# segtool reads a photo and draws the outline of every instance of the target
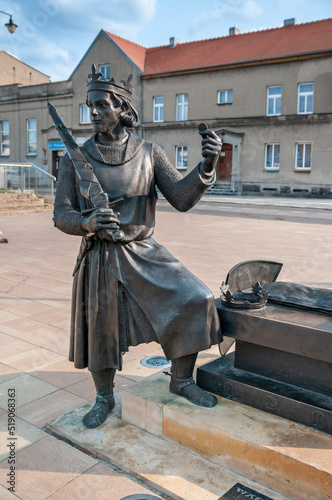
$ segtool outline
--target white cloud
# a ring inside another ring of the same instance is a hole
[[[134,40],[155,15],[157,0],[93,0],[32,0],[28,2],[17,0],[12,2],[6,1],[1,6],[5,11],[13,14],[14,22],[19,26],[14,35],[7,35],[1,31],[0,36],[1,48],[10,52],[26,63],[51,76],[53,81],[67,78],[75,67],[101,29],[107,30],[129,39]]]
[[[94,22],[103,28],[125,38],[134,39],[153,18],[155,14],[156,8],[157,0],[128,0],[124,2],[121,0],[112,0],[110,5],[104,11],[101,16],[96,10]]]
[[[193,21],[190,31],[194,37],[200,37],[199,33],[202,31],[206,31],[207,26],[211,25],[211,29],[217,22],[220,27],[220,36],[222,36],[222,28],[224,28],[224,35],[228,34],[228,27],[236,25],[241,27],[241,21],[245,22],[253,19],[257,20],[262,14],[263,10],[257,1],[253,0],[214,0],[210,11],[204,12]]]
[[[242,6],[238,10],[240,17],[246,20],[249,20],[254,19],[258,17],[263,13],[263,9],[259,6],[257,2],[253,0],[246,0]]]

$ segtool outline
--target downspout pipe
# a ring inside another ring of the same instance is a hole
[[[143,137],[143,129],[142,125],[143,115],[143,82],[141,76],[139,76],[140,80],[140,90],[141,94],[140,103],[140,137]]]

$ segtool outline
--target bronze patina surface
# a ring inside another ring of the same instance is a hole
[[[197,383],[203,388],[215,393],[332,434],[332,319],[330,313],[332,309],[331,290],[315,289],[296,284],[278,282],[267,284],[266,271],[262,279],[266,288],[272,290],[276,287],[279,305],[269,300],[264,308],[259,310],[231,309],[217,299],[216,303],[227,345],[220,344],[222,358],[199,368],[197,372]],[[233,282],[233,287],[248,286],[251,279],[255,281],[260,277],[255,273],[244,273],[250,280],[240,278]],[[231,345],[231,338],[235,343],[235,352],[226,355]],[[300,301],[300,308],[296,307]]]
[[[48,105],[57,129],[69,152],[61,162],[55,203],[54,218],[56,227],[64,232],[83,237],[74,272],[69,360],[74,362],[76,368],[88,367],[92,374],[97,394],[96,404],[83,421],[86,427],[93,428],[102,424],[113,407],[113,382],[115,371],[122,369],[122,356],[132,346],[153,341],[159,342],[168,360],[172,360],[171,391],[200,406],[211,407],[216,404],[216,398],[196,385],[192,376],[198,351],[207,349],[221,340],[220,322],[212,293],[163,247],[152,238],[154,230],[157,187],[171,204],[180,211],[186,211],[193,207],[216,178],[215,169],[221,149],[221,139],[204,124],[199,128],[203,158],[185,178],[174,168],[161,148],[126,130],[138,125],[138,115],[131,102],[132,90],[131,79],[118,81],[107,79],[93,67],[87,85],[87,101],[95,134],[79,148],[53,107]],[[116,202],[116,211],[111,208]]]

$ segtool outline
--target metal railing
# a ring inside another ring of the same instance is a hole
[[[52,204],[54,204],[54,181],[56,181],[55,177],[41,168],[31,163],[2,163],[0,166],[0,191],[3,190],[7,191],[12,190],[31,191],[35,192],[36,196],[41,195],[49,197]]]

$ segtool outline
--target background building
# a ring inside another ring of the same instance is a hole
[[[133,102],[141,118],[141,126],[135,131],[145,138],[160,144],[178,169],[184,174],[194,167],[200,160],[200,137],[197,132],[198,123],[204,121],[221,136],[224,144],[218,165],[218,180],[224,189],[249,194],[292,194],[330,196],[332,185],[332,151],[330,138],[332,134],[332,19],[297,25],[293,19],[285,21],[282,28],[243,34],[235,27],[230,29],[230,36],[181,44],[174,36],[166,46],[147,49],[102,29],[67,81],[51,83],[43,80],[14,82],[0,87],[1,162],[31,162],[46,169],[55,175],[64,149],[46,109],[47,100],[53,103],[79,143],[83,143],[93,132],[86,103],[86,79],[94,62],[105,77],[126,78],[132,73],[135,90]]]

